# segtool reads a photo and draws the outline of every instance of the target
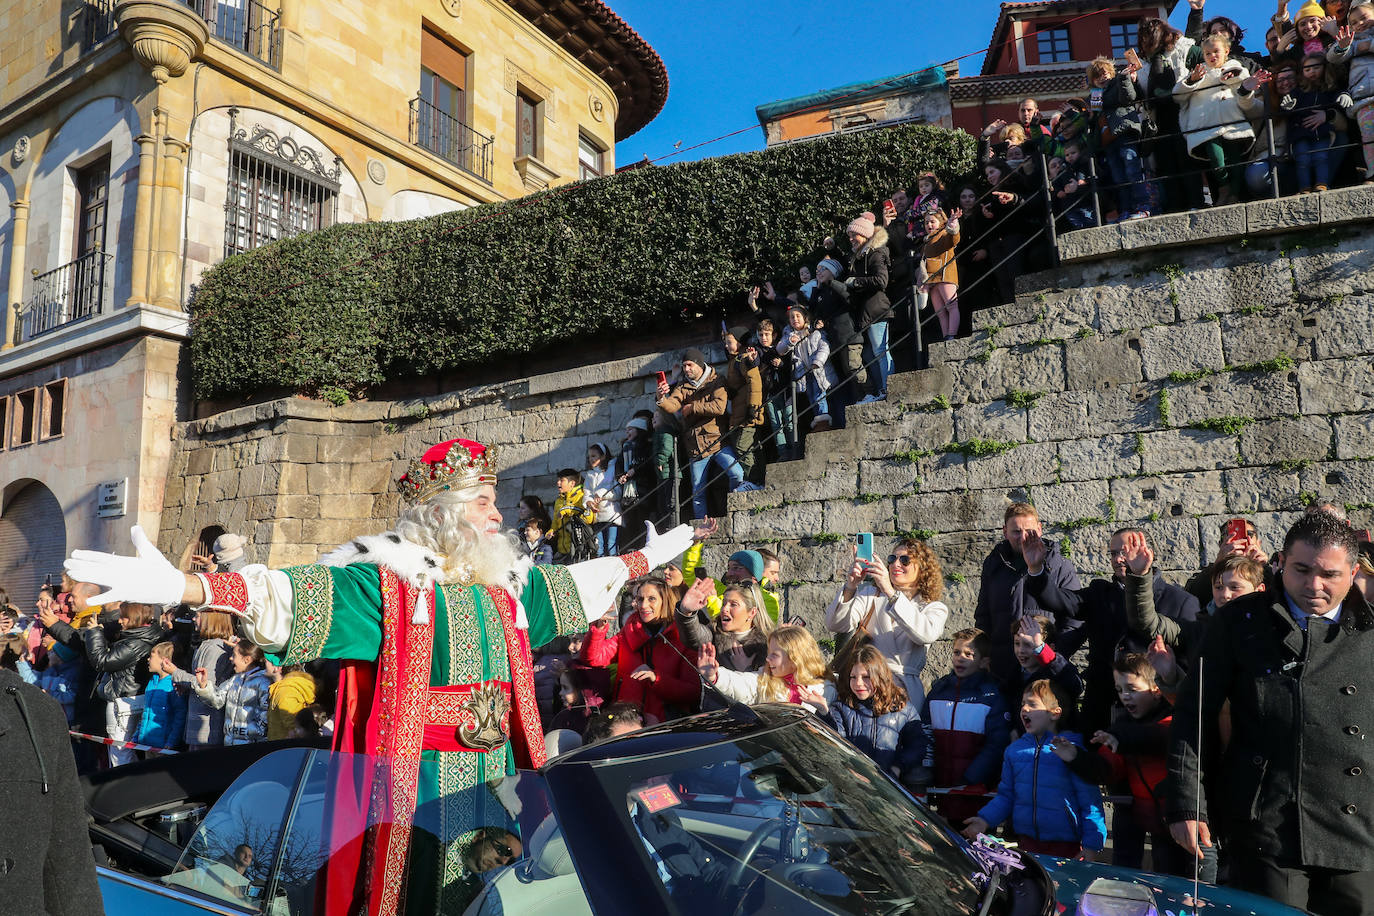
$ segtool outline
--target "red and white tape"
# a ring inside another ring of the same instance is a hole
[[[131,742],[121,742],[111,738],[86,734],[70,729],[69,736],[120,749],[145,752],[157,755],[177,755],[178,751],[163,748],[148,746]]]

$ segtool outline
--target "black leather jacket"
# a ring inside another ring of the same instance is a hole
[[[170,632],[156,623],[122,630],[114,643],[110,645],[103,627],[97,626],[79,631],[84,642],[86,658],[92,667],[98,672],[109,674],[113,693],[121,697],[137,696],[142,687],[138,674],[138,663],[148,656],[153,646],[170,636]]]

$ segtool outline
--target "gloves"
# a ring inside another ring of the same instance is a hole
[[[1343,110],[1348,111],[1354,104],[1353,98],[1347,92],[1343,92],[1336,98],[1336,104]]]
[[[1286,95],[1280,102],[1280,107],[1286,111],[1292,111],[1296,106],[1296,99],[1291,95]]]
[[[642,552],[650,569],[656,568],[674,559],[691,547],[693,540],[693,531],[690,525],[682,524],[662,534],[658,533],[651,522],[646,522],[647,537],[645,546]]]
[[[856,284],[856,278],[851,276],[851,277],[845,279],[844,284],[846,288],[852,290]]]
[[[137,556],[126,557],[95,551],[75,550],[63,566],[73,580],[103,585],[107,590],[88,599],[91,606],[125,601],[161,605],[181,604],[186,588],[186,576],[169,562],[150,541],[140,526],[135,525],[130,532]]]

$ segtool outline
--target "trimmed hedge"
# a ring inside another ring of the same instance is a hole
[[[229,258],[207,271],[190,301],[193,390],[201,398],[247,395],[266,389],[313,391],[332,386],[357,391],[386,380],[427,375],[653,324],[687,305],[719,305],[765,277],[796,276],[795,265],[816,262],[819,238],[838,229],[925,169],[951,179],[968,171],[975,159],[975,140],[961,131],[909,125],[813,141],[769,150],[661,167],[647,167],[510,201],[403,223],[342,224]]]

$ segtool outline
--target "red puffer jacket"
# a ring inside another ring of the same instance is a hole
[[[1119,708],[1109,731],[1118,739],[1118,752],[1113,753],[1100,746],[1099,753],[1110,763],[1113,783],[1127,783],[1133,800],[1131,811],[1136,823],[1150,832],[1160,832],[1164,823],[1161,805],[1163,798],[1162,784],[1167,776],[1168,737],[1172,719],[1172,707],[1166,702],[1161,702],[1158,708],[1146,719],[1134,720]]]
[[[689,662],[691,656],[683,645],[675,622],[670,622],[660,630],[650,631],[637,614],[631,616],[618,634],[610,636],[607,627],[592,625],[584,649],[584,658],[591,667],[606,667],[614,657],[617,665],[617,679],[614,698],[616,702],[631,702],[639,705],[646,716],[655,716],[660,722],[694,712],[699,708],[701,683],[696,670]],[[642,665],[647,665],[655,673],[653,678],[637,679],[630,676]]]

